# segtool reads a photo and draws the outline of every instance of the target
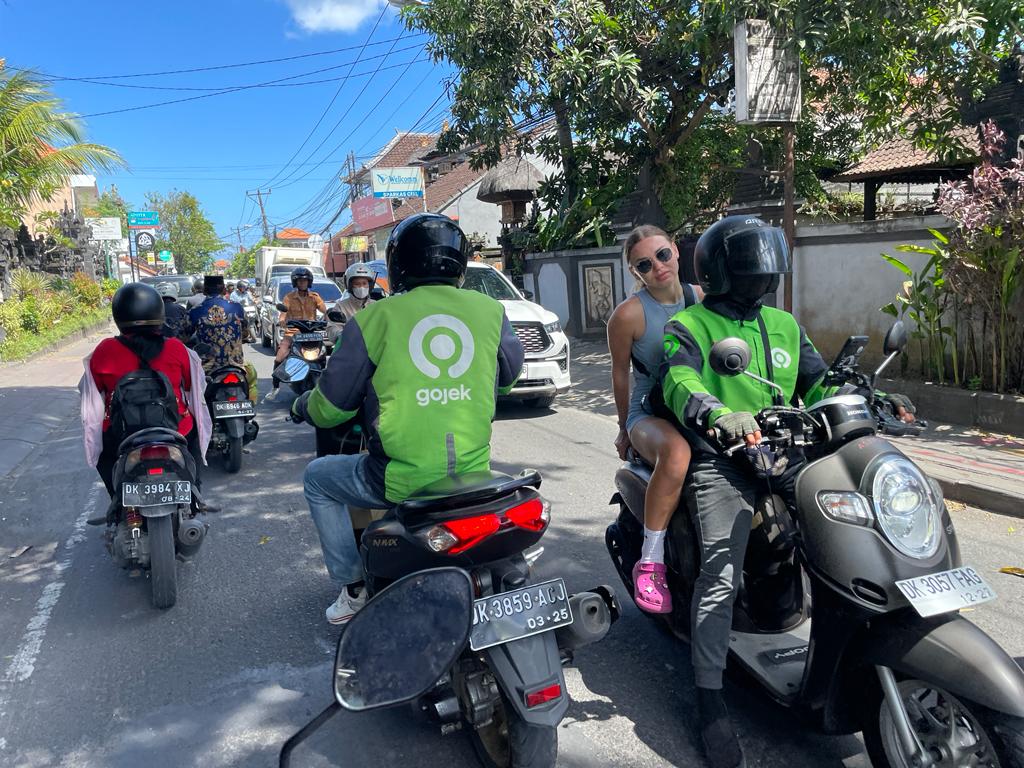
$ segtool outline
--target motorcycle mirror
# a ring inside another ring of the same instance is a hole
[[[339,641],[334,670],[334,691],[336,700],[345,710],[360,711],[402,704],[418,698],[428,691],[456,660],[468,641],[472,622],[473,590],[468,576],[462,569],[447,567],[423,571],[408,575],[376,595],[349,622]]]
[[[283,303],[279,302],[275,305],[277,310],[281,312],[287,312],[288,310],[287,306]]]
[[[339,310],[333,308],[327,311],[327,318],[333,322],[340,323],[346,323],[346,316]]]
[[[730,337],[716,342],[710,350],[709,361],[713,371],[722,376],[735,376],[745,372],[751,361],[751,351],[749,346],[744,340],[734,337]]]
[[[883,350],[886,356],[900,351],[906,346],[907,340],[907,335],[904,323],[901,321],[896,321],[887,332],[883,342]]]

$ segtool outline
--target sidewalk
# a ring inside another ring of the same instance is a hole
[[[971,428],[941,423],[937,418],[938,414],[922,413],[922,417],[929,421],[930,429],[920,437],[887,438],[940,484],[947,499],[975,506],[990,512],[1024,518],[1024,439]],[[577,340],[572,341],[572,389],[557,400],[561,404],[588,410],[614,419],[616,415],[610,380],[610,358],[605,341]]]

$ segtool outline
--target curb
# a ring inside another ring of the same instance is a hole
[[[34,352],[22,360],[0,361],[0,367],[19,365],[32,358],[45,356],[62,349],[90,336],[99,331],[109,327],[112,323],[112,318],[108,317],[84,328],[74,331],[50,345]]]
[[[941,414],[941,421],[967,427],[1024,437],[1024,397],[980,391],[971,391],[954,387],[906,379],[885,379],[880,382],[880,390],[908,395],[913,401],[923,419]]]
[[[955,501],[979,508],[985,511],[1007,516],[1024,519],[1024,495],[1010,491],[983,486],[968,481],[947,479],[931,475],[941,488],[944,496],[948,500]]]

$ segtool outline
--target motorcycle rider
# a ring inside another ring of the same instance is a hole
[[[491,428],[497,391],[507,392],[519,376],[525,353],[500,303],[476,291],[460,290],[471,248],[458,224],[441,214],[423,213],[407,217],[392,231],[385,255],[392,287],[400,294],[367,307],[345,324],[342,340],[315,389],[297,398],[292,407],[293,418],[325,429],[347,422],[362,411],[362,424],[367,433],[369,453],[325,456],[310,462],[304,476],[304,492],[316,525],[329,575],[342,586],[338,599],[325,610],[328,621],[334,624],[346,623],[365,603],[362,566],[351,525],[348,505],[382,509],[408,498],[414,491],[442,478],[489,468]]]
[[[193,282],[193,294],[186,300],[187,308],[190,311],[199,306],[208,298],[204,292],[204,278],[198,276]]]
[[[230,301],[242,304],[251,299],[249,292],[249,282],[245,279],[240,279],[236,285],[234,290],[230,292],[229,297]]]
[[[249,398],[255,401],[257,397],[257,373],[254,366],[244,359],[243,345],[247,324],[242,307],[238,303],[228,301],[224,296],[225,288],[223,275],[207,275],[204,279],[205,302],[189,312],[189,319],[194,331],[194,337],[203,361],[203,366],[207,374],[225,365],[239,366],[245,370],[249,388]]]
[[[364,263],[355,263],[348,267],[344,275],[344,285],[350,295],[334,305],[334,309],[339,311],[345,316],[346,321],[352,318],[356,313],[375,301],[370,298],[370,291],[376,279],[376,273]]]
[[[291,272],[292,291],[284,296],[282,303],[287,307],[287,311],[280,313],[279,325],[286,327],[286,329],[275,356],[275,367],[287,359],[291,346],[291,337],[296,333],[294,329],[287,328],[287,322],[291,320],[315,320],[317,312],[326,314],[327,310],[325,303],[318,293],[310,290],[313,283],[313,273],[306,267],[298,267]],[[277,402],[281,381],[272,375],[272,392],[265,397],[265,402]]]
[[[168,282],[157,283],[156,289],[164,301],[165,320],[161,330],[165,338],[177,338],[184,341],[191,335],[191,328],[188,317],[188,311],[177,302],[178,294],[178,288],[174,283]]]
[[[706,230],[697,242],[694,257],[695,269],[705,296],[702,304],[693,305],[674,315],[664,330],[663,400],[681,425],[693,452],[686,492],[701,550],[701,570],[693,591],[691,615],[692,654],[702,740],[711,766],[723,768],[745,765],[742,751],[721,695],[735,597],[739,586],[756,495],[763,483],[754,467],[772,471],[767,453],[760,450],[761,432],[753,414],[773,404],[773,390],[748,376],[722,377],[710,370],[709,353],[715,341],[729,337],[743,338],[754,351],[750,370],[782,387],[786,404],[798,396],[809,405],[835,392],[822,386],[827,366],[790,313],[761,305],[764,297],[778,288],[780,275],[791,273],[789,246],[782,231],[756,218],[741,215],[723,218]],[[727,457],[721,449],[745,442],[746,450]]]

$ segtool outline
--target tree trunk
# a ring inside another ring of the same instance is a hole
[[[563,218],[569,207],[576,202],[579,192],[579,173],[569,118],[568,108],[565,102],[561,97],[556,96],[551,99],[555,116],[556,134],[559,143],[564,181],[564,189],[559,214]]]
[[[650,224],[663,228],[667,227],[667,218],[666,214],[655,189],[656,171],[653,158],[649,158],[644,163],[639,172],[637,182],[637,190],[641,197],[639,211],[639,223]]]

